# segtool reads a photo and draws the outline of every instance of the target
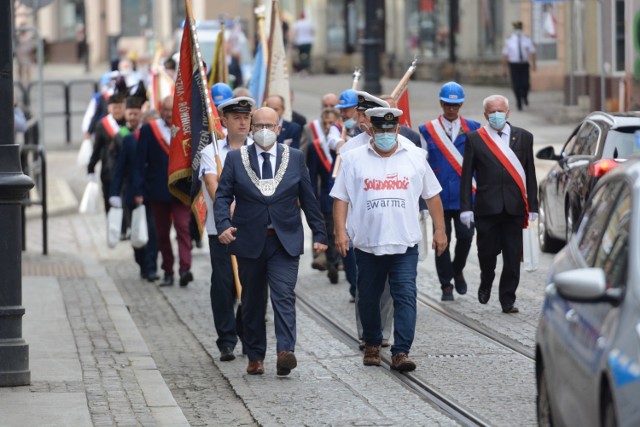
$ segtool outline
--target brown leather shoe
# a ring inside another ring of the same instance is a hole
[[[405,372],[412,371],[416,369],[416,365],[408,355],[408,354],[402,352],[392,356],[392,360],[391,369],[396,370],[400,372]]]
[[[247,373],[250,375],[259,375],[264,374],[264,367],[263,360],[254,360],[256,361],[249,360],[248,366],[247,369]]]
[[[297,367],[297,360],[295,356],[294,352],[288,351],[282,351],[278,353],[277,364],[277,375],[284,376],[288,375],[291,371],[293,369]]]
[[[365,345],[363,363],[366,366],[380,366],[381,364],[380,349],[382,348],[379,346],[373,346]]]

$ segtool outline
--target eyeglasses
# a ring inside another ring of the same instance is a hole
[[[454,109],[459,109],[461,106],[461,104],[455,104],[443,102],[443,108]]]
[[[273,130],[277,127],[277,124],[269,123],[254,123],[252,126],[254,130],[260,130],[264,129]]]

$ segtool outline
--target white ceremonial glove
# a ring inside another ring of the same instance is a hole
[[[538,218],[538,213],[534,212],[530,212],[529,215],[529,222],[532,222],[537,220]]]
[[[88,181],[95,181],[95,174],[93,173],[89,173],[87,176]]]
[[[113,207],[118,208],[122,208],[122,204],[121,197],[117,196],[110,196],[108,200],[110,205]]]
[[[473,211],[465,211],[460,213],[460,220],[467,228],[471,228],[473,223],[474,223],[474,215]]]

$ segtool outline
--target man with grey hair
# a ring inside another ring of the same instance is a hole
[[[507,98],[501,95],[492,95],[483,100],[484,114],[488,124],[469,134],[465,144],[460,187],[460,221],[468,227],[475,222],[479,263],[481,272],[478,300],[482,304],[486,304],[490,298],[498,254],[502,253],[503,265],[499,286],[499,299],[503,313],[515,313],[519,311],[515,304],[520,275],[520,261],[522,253],[522,229],[527,227],[529,222],[537,219],[538,204],[533,149],[533,135],[524,129],[513,126],[507,121],[509,114],[509,104]],[[475,203],[472,203],[472,182],[475,175]]]

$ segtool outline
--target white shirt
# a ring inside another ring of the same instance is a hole
[[[508,123],[499,131],[503,134],[501,136],[497,131],[490,126],[486,124],[485,128],[494,141],[499,142],[497,143],[501,142],[508,147],[510,138],[510,127]]]
[[[277,152],[277,143],[274,143],[271,148],[267,151],[270,155],[269,157],[271,165],[272,177],[275,177],[276,171],[276,167],[275,169],[276,164]],[[264,162],[264,158],[261,154],[265,152],[265,150],[257,144],[255,144],[257,155],[259,166],[259,171],[262,175],[262,167]],[[262,178],[262,176],[259,177]]]
[[[305,18],[295,21],[293,25],[294,37],[294,45],[312,44],[314,40],[314,29],[313,25],[310,20]]]
[[[376,255],[401,254],[421,240],[422,236],[419,224],[419,198],[429,199],[440,193],[441,187],[427,161],[424,151],[413,144],[399,139],[397,150],[389,157],[382,157],[368,144],[353,149],[343,154],[342,165],[330,195],[335,198],[350,204],[351,218],[347,224],[347,230],[355,248]]]
[[[536,52],[535,46],[530,38],[526,36],[520,31],[515,31],[510,37],[506,39],[502,54],[504,56],[508,56],[508,62],[515,63],[529,63],[529,54],[532,54]],[[520,48],[522,52],[522,60],[520,57]]]
[[[441,114],[440,119],[445,131],[450,138],[452,142],[456,139],[459,133],[461,126],[461,122],[459,116],[452,122],[448,120]]]
[[[199,174],[199,178],[204,186],[204,175],[211,174],[218,176],[218,170],[215,158],[215,153],[213,149],[213,145],[209,143],[201,152],[201,158]],[[217,230],[215,226],[215,221],[213,209],[213,201],[205,187],[203,191],[206,203],[207,210],[207,214],[205,222],[205,226],[208,235],[217,235]],[[218,140],[218,152],[222,166],[224,164],[227,154],[232,150],[226,139]],[[253,142],[250,138],[247,138],[246,144],[249,144]]]

